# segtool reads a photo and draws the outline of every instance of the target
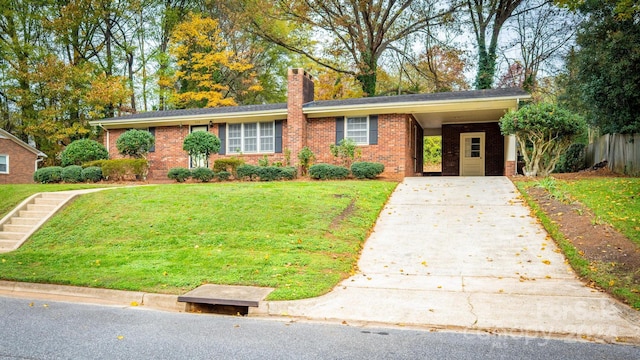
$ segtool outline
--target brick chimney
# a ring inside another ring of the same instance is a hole
[[[303,104],[314,101],[314,84],[311,75],[302,69],[288,69],[288,76],[287,123],[287,139],[284,146],[291,151],[292,158],[296,159],[299,152],[303,147],[307,145],[307,120],[302,110]]]

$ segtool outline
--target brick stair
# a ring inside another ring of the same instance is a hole
[[[18,248],[51,216],[57,212],[65,203],[76,195],[72,193],[40,193],[32,196],[22,203],[0,221],[0,253],[12,251]]]

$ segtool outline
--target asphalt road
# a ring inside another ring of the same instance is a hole
[[[401,329],[366,328],[341,325],[276,321],[277,320],[166,312],[137,308],[125,308],[0,297],[0,359],[481,359],[640,359],[640,347],[560,340],[467,333],[436,332]]]

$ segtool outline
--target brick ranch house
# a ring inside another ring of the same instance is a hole
[[[33,183],[33,175],[38,166],[38,162],[42,161],[46,156],[45,154],[21,140],[7,131],[0,129],[0,184],[25,183]]]
[[[307,145],[316,156],[316,163],[336,163],[328,148],[344,138],[353,139],[360,147],[362,161],[380,162],[386,166],[383,175],[393,177],[418,176],[423,174],[423,137],[429,135],[442,135],[442,176],[490,176],[516,174],[516,146],[514,137],[501,135],[498,120],[508,109],[516,109],[520,101],[531,97],[522,89],[502,89],[394,96],[339,100],[314,101],[314,84],[311,76],[302,69],[290,69],[288,73],[288,98],[286,103],[149,112],[93,121],[91,125],[100,127],[105,131],[104,142],[112,158],[119,157],[115,144],[117,138],[129,128],[146,129],[156,137],[155,147],[148,157],[150,164],[149,179],[165,179],[168,170],[174,167],[196,167],[181,146],[185,136],[194,131],[208,131],[217,135],[222,143],[219,154],[211,156],[209,167],[216,159],[233,156],[242,157],[246,163],[255,164],[266,155],[271,162],[282,161],[289,154],[292,164],[297,164],[297,153]]]

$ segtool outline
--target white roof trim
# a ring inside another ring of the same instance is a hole
[[[13,141],[22,147],[30,151],[38,156],[47,157],[47,155],[37,149],[26,143],[12,134],[3,129],[0,129],[0,138],[4,138]]]

